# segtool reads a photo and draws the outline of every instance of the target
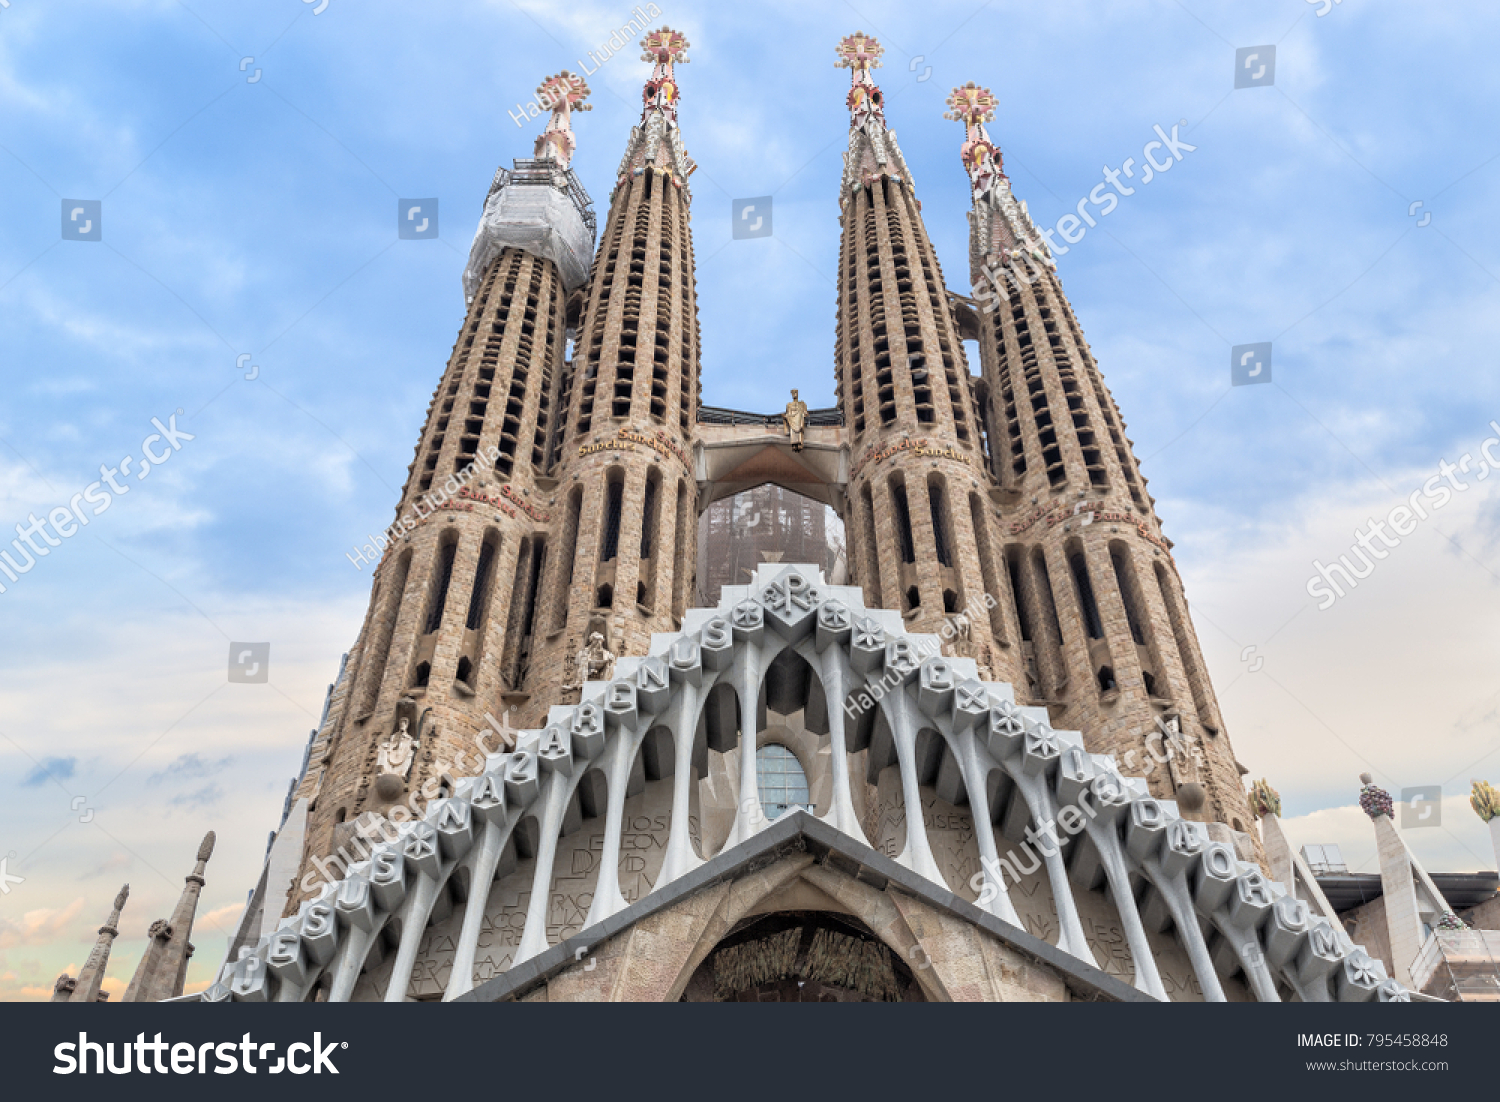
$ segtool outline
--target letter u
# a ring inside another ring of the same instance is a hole
[[[108,1071],[113,1074],[129,1074],[132,1070],[132,1046],[130,1042],[122,1042],[123,1058],[123,1066],[116,1067],[113,1059],[115,1048],[115,1042],[106,1042],[106,1058]]]
[[[1362,580],[1370,576],[1373,571],[1375,564],[1364,554],[1363,550],[1357,547],[1352,547],[1351,552],[1359,557],[1365,565],[1366,569],[1362,572],[1358,571],[1349,561],[1349,556],[1341,555],[1340,560],[1355,577]]]

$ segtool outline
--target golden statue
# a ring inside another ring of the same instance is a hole
[[[791,439],[792,446],[794,451],[800,451],[803,447],[803,433],[807,423],[808,407],[799,399],[797,389],[791,391],[792,400],[786,405],[783,417],[785,428]]]

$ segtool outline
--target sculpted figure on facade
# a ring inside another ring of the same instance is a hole
[[[804,442],[803,434],[807,424],[808,408],[799,398],[797,389],[791,391],[792,400],[786,404],[783,419],[786,431],[791,439],[793,450],[798,451],[802,450]]]
[[[379,773],[398,776],[404,780],[408,775],[414,755],[415,742],[409,731],[409,720],[403,716],[397,729],[391,733],[382,745],[379,754]]]
[[[604,636],[596,631],[590,633],[587,644],[577,655],[575,676],[577,680],[576,688],[588,681],[608,680],[612,678],[616,655],[606,648]]]

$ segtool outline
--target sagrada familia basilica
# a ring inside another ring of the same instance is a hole
[[[703,405],[692,224],[692,173],[678,80],[690,44],[666,27],[641,42],[651,70],[598,233],[592,199],[570,166],[589,88],[568,71],[544,80],[536,101],[551,112],[532,156],[495,175],[463,278],[468,312],[428,410],[393,525],[367,549],[377,564],[368,614],[333,687],[230,953],[203,1001],[680,1000],[1408,1001],[1420,997],[1421,923],[1459,922],[1372,797],[1390,876],[1365,948],[1281,832],[1270,786],[1248,787],[1221,717],[1176,566],[1121,417],[1063,289],[1047,242],[1014,194],[989,131],[997,99],[971,82],[947,98],[971,192],[968,296],[949,292],[875,74],[883,49],[863,33],[838,43],[836,64],[849,70],[849,142],[837,188],[836,409],[751,414]],[[716,503],[767,485],[838,514],[848,546],[836,565],[763,559],[693,608],[701,515]],[[130,997],[180,997],[209,840],[174,919],[158,923]],[[104,964],[92,960],[83,977],[59,980],[59,998],[94,1000]],[[106,959],[124,897],[100,936]]]

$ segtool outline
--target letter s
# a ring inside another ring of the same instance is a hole
[[[96,481],[88,486],[84,493],[84,499],[92,504],[99,506],[93,510],[93,514],[97,516],[107,509],[112,501],[112,495],[106,491],[100,492],[101,482]]]
[[[1118,199],[1114,193],[1106,190],[1107,185],[1100,183],[1089,194],[1089,199],[1092,204],[1102,206],[1100,213],[1101,217],[1110,214],[1118,204]],[[1100,197],[1099,192],[1105,192],[1104,197]]]
[[[63,1042],[54,1047],[54,1055],[59,1065],[52,1070],[54,1074],[64,1075],[71,1074],[76,1070],[78,1060],[71,1054],[75,1046],[73,1042]]]
[[[1323,579],[1319,577],[1313,577],[1307,584],[1306,589],[1310,596],[1315,597],[1326,598],[1317,606],[1319,611],[1328,609],[1337,599],[1334,593]]]

